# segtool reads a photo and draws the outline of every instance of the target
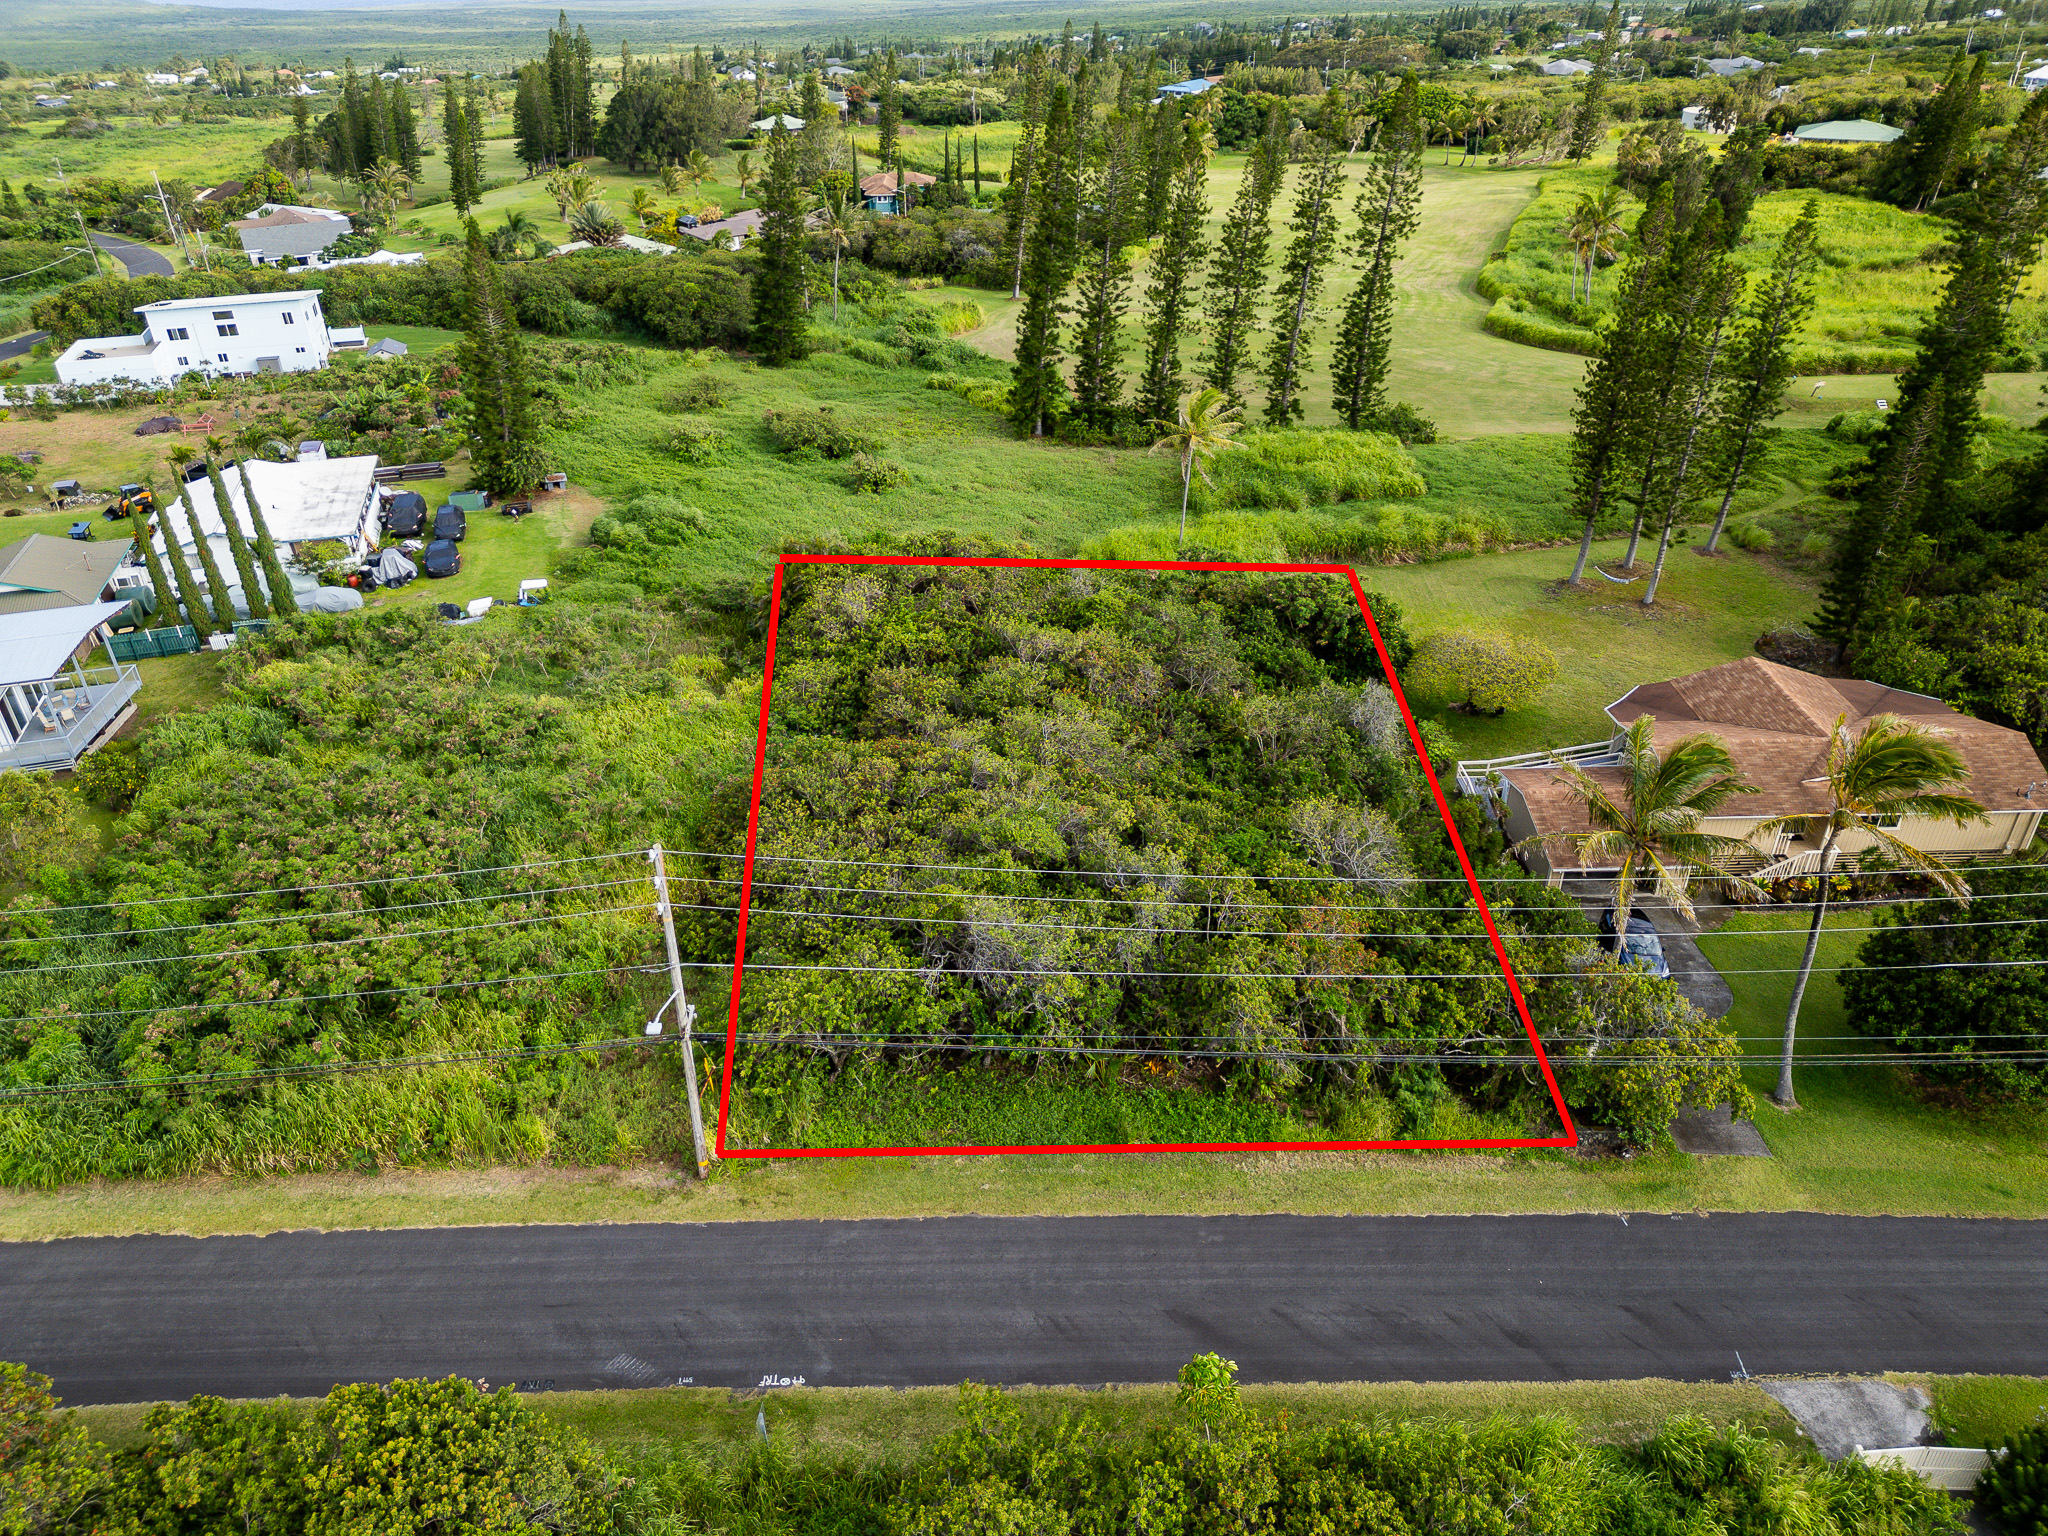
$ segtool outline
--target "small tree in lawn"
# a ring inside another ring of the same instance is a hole
[[[1419,647],[1406,673],[1411,687],[1422,692],[1460,697],[1467,709],[1499,715],[1534,698],[1556,677],[1557,658],[1546,648],[1528,641],[1449,632],[1433,635]]]
[[[1788,1009],[1778,1083],[1771,1097],[1783,1109],[1797,1108],[1793,1085],[1793,1061],[1798,1017],[1811,974],[1825,916],[1833,854],[1844,831],[1862,831],[1890,861],[1924,876],[1960,902],[1970,900],[1965,878],[1886,828],[1885,822],[1907,817],[1946,821],[1958,826],[1984,819],[1984,807],[1969,796],[1951,792],[1969,779],[1969,769],[1959,751],[1935,732],[1888,714],[1874,718],[1852,739],[1844,716],[1838,718],[1831,734],[1825,777],[1829,810],[1817,816],[1783,816],[1766,823],[1759,832],[1803,822],[1810,837],[1817,821],[1825,828],[1817,854],[1816,891],[1809,932]]]
[[[1178,1374],[1179,1389],[1176,1396],[1176,1408],[1202,1424],[1205,1441],[1213,1438],[1213,1427],[1232,1425],[1244,1411],[1236,1378],[1237,1364],[1211,1351],[1193,1358]]]
[[[1619,790],[1573,763],[1555,761],[1555,778],[1586,809],[1589,831],[1537,835],[1516,846],[1561,844],[1577,852],[1582,867],[1591,862],[1616,865],[1612,897],[1617,933],[1626,933],[1628,912],[1636,895],[1659,894],[1689,919],[1693,914],[1690,893],[1704,879],[1739,899],[1759,899],[1763,892],[1753,881],[1715,868],[1716,861],[1754,857],[1757,848],[1743,839],[1702,831],[1701,824],[1731,798],[1754,793],[1722,740],[1708,733],[1681,738],[1660,756],[1654,745],[1654,717],[1638,716],[1623,737]]]
[[[1164,432],[1149,451],[1171,450],[1179,460],[1183,490],[1178,547],[1185,547],[1187,513],[1193,477],[1199,473],[1206,484],[1210,484],[1206,466],[1219,452],[1238,447],[1232,436],[1241,423],[1235,419],[1237,408],[1228,402],[1222,391],[1209,385],[1182,398],[1174,421],[1155,420],[1150,424]]]

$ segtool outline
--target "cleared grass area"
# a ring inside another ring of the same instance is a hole
[[[545,1393],[530,1399],[543,1415],[608,1449],[633,1449],[687,1443],[709,1453],[746,1451],[759,1443],[757,1415],[764,1415],[773,1442],[792,1456],[899,1463],[922,1453],[959,1426],[956,1388],[806,1388],[743,1396],[720,1389],[683,1388]],[[1245,1404],[1264,1415],[1286,1414],[1294,1428],[1307,1428],[1380,1414],[1437,1418],[1476,1424],[1498,1416],[1562,1418],[1595,1443],[1641,1441],[1672,1415],[1693,1412],[1720,1424],[1737,1424],[1793,1442],[1797,1438],[1790,1416],[1757,1386],[1644,1379],[1612,1382],[1244,1384]],[[1067,1412],[1088,1414],[1112,1437],[1136,1436],[1171,1415],[1177,1388],[1171,1385],[1125,1385],[1088,1390],[1072,1387],[1016,1387],[1007,1393],[1029,1425],[1050,1424]],[[90,1434],[115,1448],[139,1447],[145,1404],[90,1406],[75,1410]]]
[[[1532,704],[1495,719],[1451,713],[1447,701],[1416,700],[1419,709],[1441,722],[1472,756],[1506,755],[1605,737],[1613,730],[1602,709],[1640,682],[1671,677],[1746,655],[1757,635],[1773,626],[1802,620],[1812,611],[1813,590],[1766,558],[1735,551],[1707,560],[1681,545],[1671,555],[1656,609],[1640,605],[1641,582],[1627,587],[1595,579],[1592,591],[1562,591],[1558,585],[1570,572],[1576,549],[1563,547],[1360,571],[1362,582],[1399,602],[1411,633],[1419,637],[1442,629],[1502,634],[1548,646],[1559,659],[1559,679]],[[1616,564],[1627,547],[1624,540],[1595,542],[1594,559]]]
[[[61,121],[30,124],[24,133],[0,140],[0,173],[19,189],[29,183],[54,191],[59,185],[52,159],[62,159],[65,176],[102,175],[132,180],[154,172],[166,180],[181,178],[200,188],[212,184],[225,175],[260,163],[263,147],[289,130],[289,119],[232,119],[221,123],[152,125],[147,118],[115,117],[112,132],[84,141],[61,136]]]
[[[2048,1378],[2034,1377],[1973,1375],[1928,1378],[1926,1384],[1934,1401],[1931,1417],[1952,1445],[1992,1447],[2023,1428],[2048,1422]]]

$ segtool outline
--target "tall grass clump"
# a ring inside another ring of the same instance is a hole
[[[1237,437],[1238,449],[1218,456],[1211,464],[1207,483],[1198,477],[1192,494],[1196,512],[1213,513],[1231,510],[1303,511],[1346,501],[1371,501],[1424,495],[1428,488],[1420,469],[1394,438],[1376,433],[1356,433],[1340,429],[1252,430]]]
[[[1188,530],[1189,545],[1237,560],[1268,562],[1303,560],[1398,564],[1476,553],[1513,543],[1513,531],[1504,517],[1488,512],[1446,513],[1399,505],[1362,508],[1357,516],[1343,517],[1321,512],[1275,513],[1221,512],[1195,517]],[[1175,559],[1178,546],[1175,527],[1164,523],[1120,525],[1084,543],[1081,556],[1093,559]]]

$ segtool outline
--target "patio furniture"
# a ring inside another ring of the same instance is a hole
[[[191,422],[182,425],[177,429],[182,433],[208,433],[214,430],[216,423],[210,413],[203,413]]]
[[[59,708],[57,717],[60,723],[66,726],[74,724],[76,717],[75,712],[69,707]]]

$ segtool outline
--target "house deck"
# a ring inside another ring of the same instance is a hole
[[[139,669],[131,665],[85,669],[83,686],[56,679],[20,741],[0,745],[0,770],[69,770],[95,746],[119,728],[133,711],[133,699],[141,684]]]

